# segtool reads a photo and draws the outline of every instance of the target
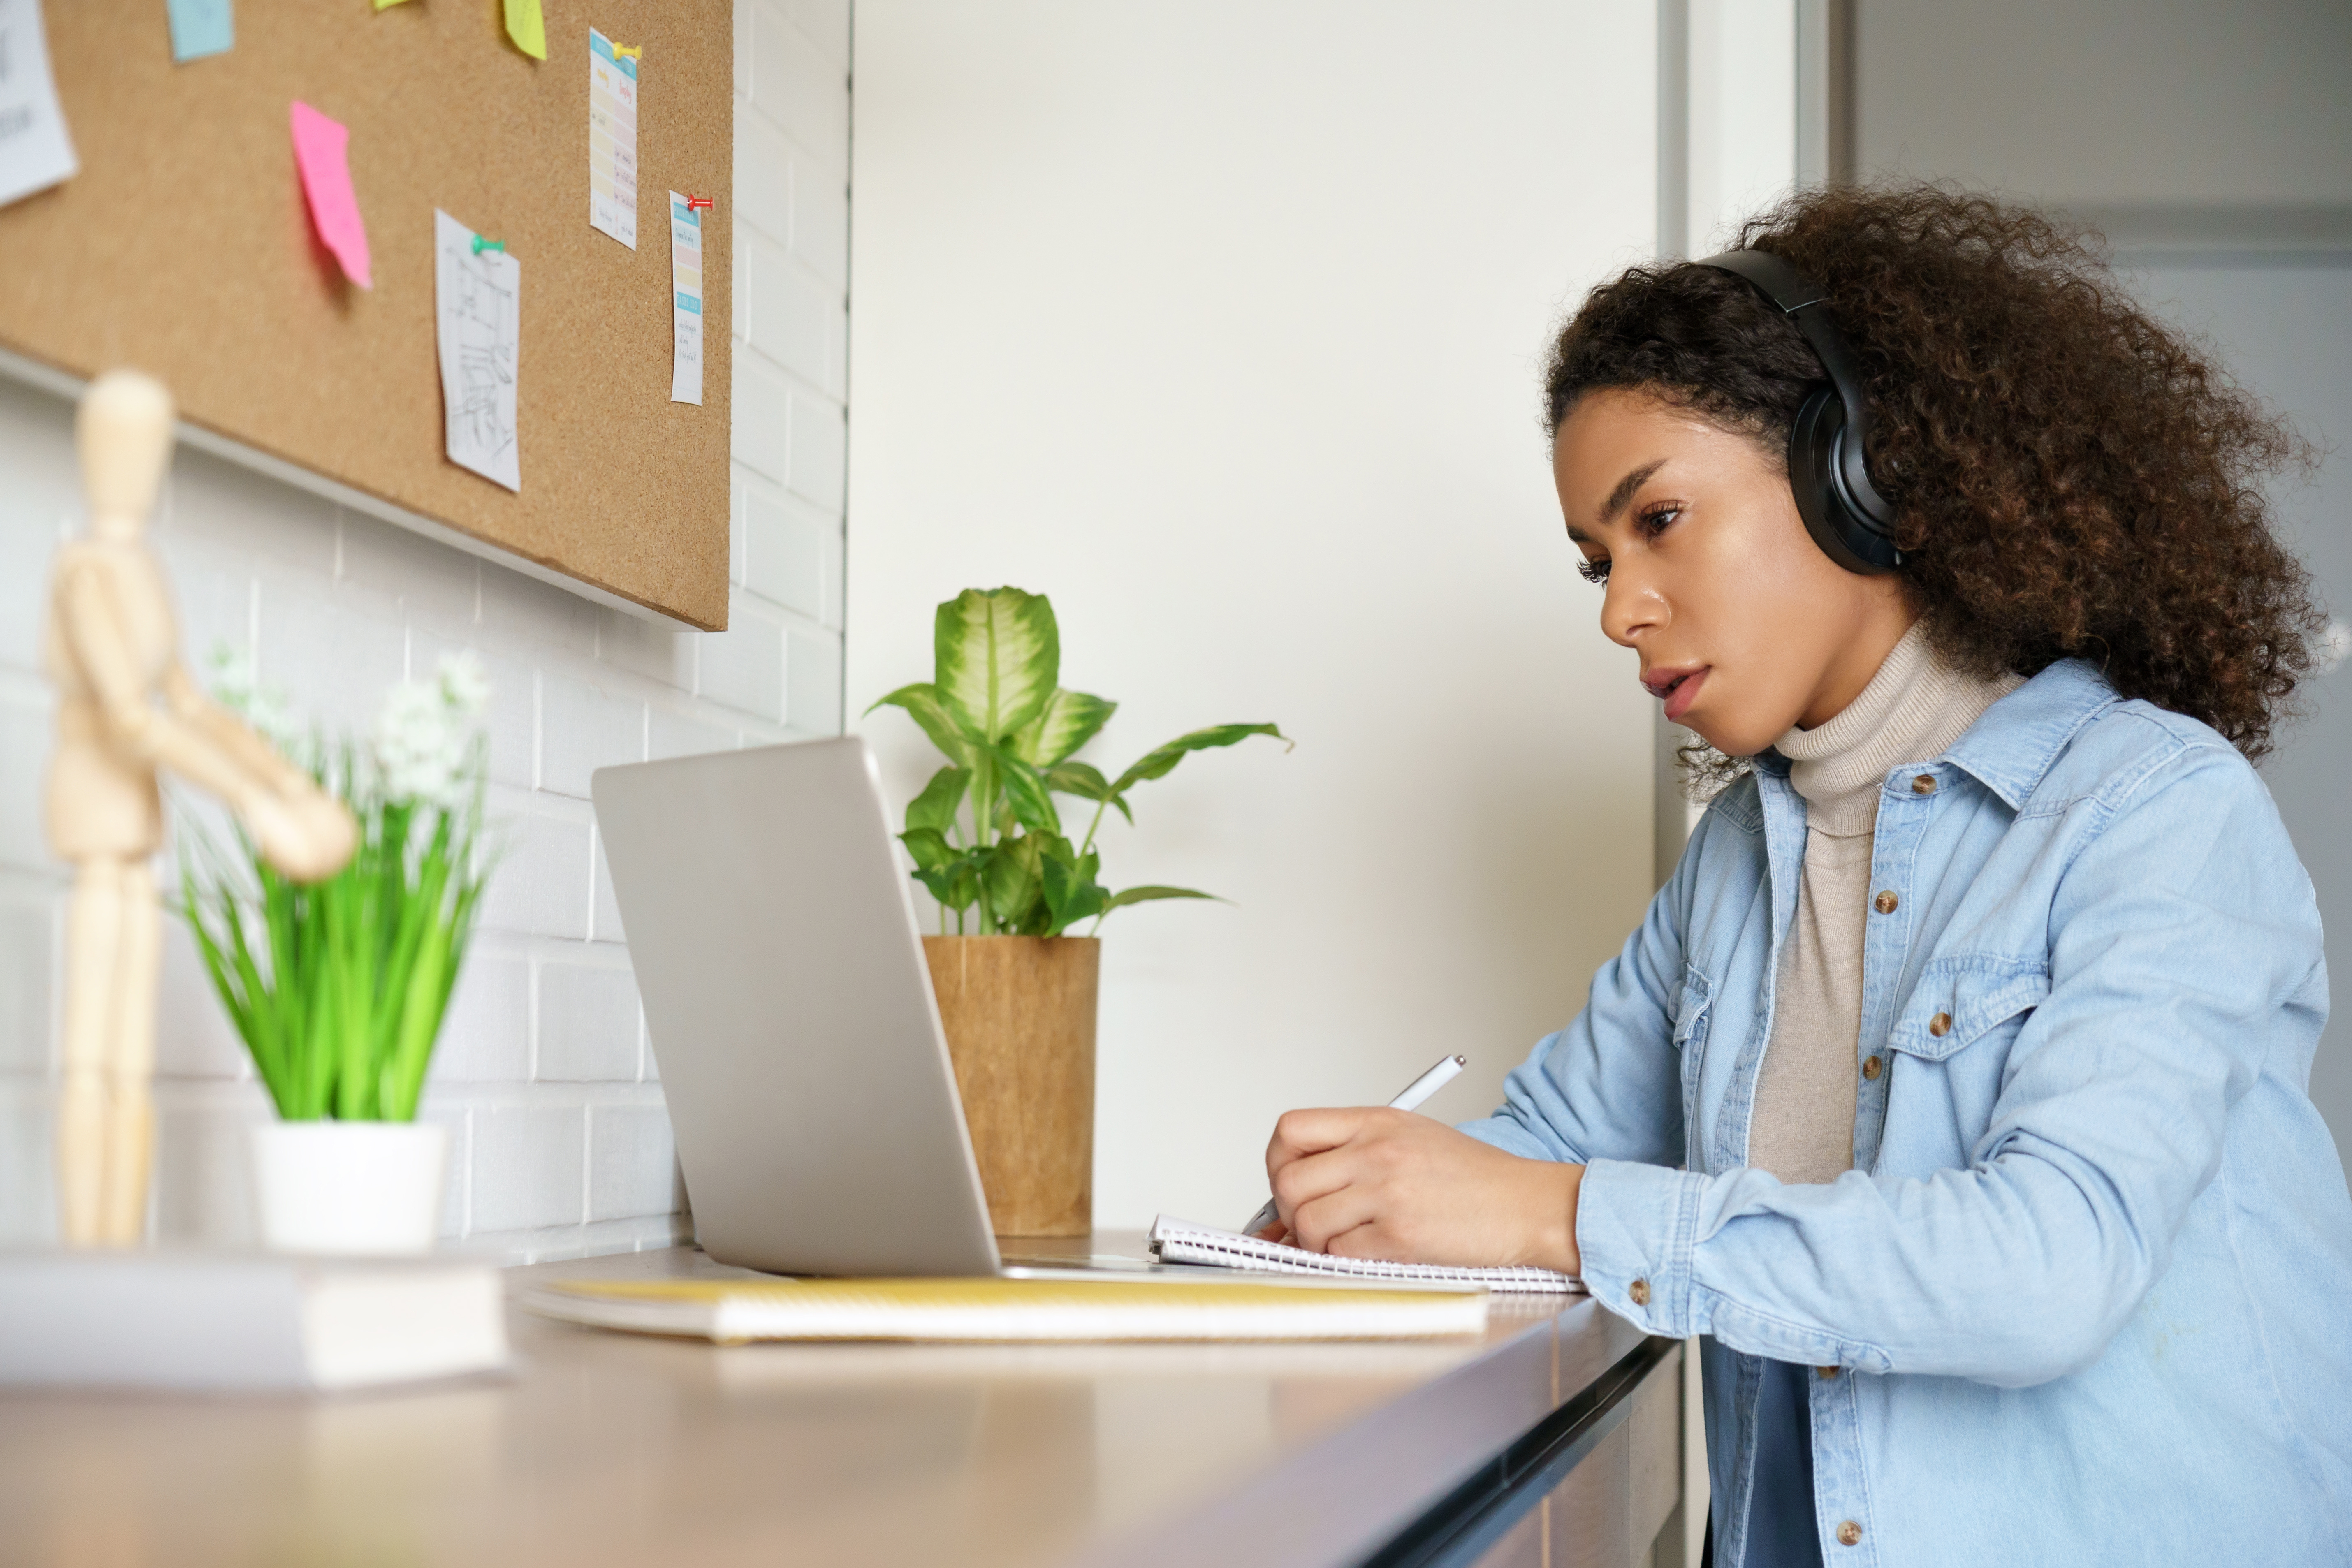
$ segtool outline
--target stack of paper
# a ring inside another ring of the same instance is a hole
[[[1317,1290],[1267,1284],[1194,1280],[880,1279],[779,1280],[571,1280],[540,1288],[524,1296],[522,1304],[542,1315],[602,1327],[738,1342],[758,1340],[1033,1342],[1054,1341],[1367,1340],[1441,1337],[1478,1333],[1486,1324],[1484,1294],[1417,1290]]]
[[[506,1365],[508,1352],[500,1279],[487,1263],[436,1259],[335,1260],[184,1251],[0,1254],[0,1384],[332,1391],[494,1371]]]

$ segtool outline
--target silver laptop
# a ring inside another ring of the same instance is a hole
[[[908,883],[873,755],[856,737],[601,769],[593,775],[593,800],[701,1247],[718,1261],[786,1274],[907,1276],[1037,1274],[1091,1268],[1159,1271],[1144,1257],[1003,1260],[995,1246],[920,943]]]

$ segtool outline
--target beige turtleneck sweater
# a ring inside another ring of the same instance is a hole
[[[1793,927],[1784,946],[1778,975],[1771,1034],[1760,1068],[1751,1114],[1747,1163],[1790,1183],[1828,1183],[1851,1166],[1858,1079],[1864,934],[1876,893],[1870,884],[1876,814],[1883,778],[1894,766],[1932,761],[1962,735],[1992,703],[2022,682],[2015,674],[1988,682],[1959,672],[1935,653],[1916,624],[1895,646],[1864,691],[1842,711],[1812,731],[1792,728],[1775,745],[1790,763],[1790,784],[1807,803],[1807,837]]]

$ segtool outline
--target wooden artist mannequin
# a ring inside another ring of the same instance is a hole
[[[142,538],[172,450],[174,412],[169,393],[151,377],[119,370],[95,380],[79,404],[78,439],[89,513],[89,535],[60,547],[53,570],[42,658],[58,696],[57,742],[47,793],[47,829],[52,850],[75,867],[67,938],[64,1071],[57,1133],[63,1238],[69,1247],[134,1245],[143,1234],[152,1136],[152,1073],[161,916],[150,861],[162,844],[159,765],[226,801],[272,865],[297,880],[330,876],[350,858],[356,831],[347,810],[240,721],[208,700],[176,658],[177,635],[161,568]]]

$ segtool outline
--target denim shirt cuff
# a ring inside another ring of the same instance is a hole
[[[1575,1226],[1583,1282],[1596,1300],[1653,1333],[1679,1339],[1709,1330],[1693,1286],[1693,1258],[1701,1198],[1711,1178],[1705,1174],[1634,1163],[1602,1160],[1587,1164],[1580,1184]]]

